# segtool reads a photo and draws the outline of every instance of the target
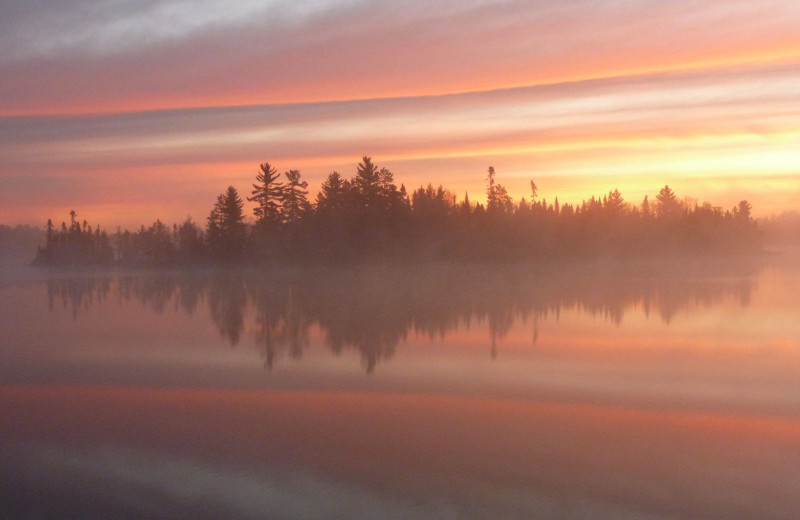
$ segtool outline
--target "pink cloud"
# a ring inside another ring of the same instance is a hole
[[[178,37],[155,39],[153,43],[128,44],[113,52],[99,53],[79,48],[65,54],[43,54],[1,64],[3,94],[0,111],[7,113],[89,112],[214,105],[277,103],[446,93],[608,76],[639,71],[666,70],[713,63],[731,63],[791,55],[800,49],[800,40],[793,21],[800,12],[795,3],[773,0],[768,8],[744,1],[698,4],[679,1],[651,3],[581,2],[566,4],[547,2],[468,3],[458,9],[444,2],[423,10],[373,3],[350,9],[345,6],[316,13],[301,21],[285,25],[271,23],[268,14],[217,26],[201,27]]]

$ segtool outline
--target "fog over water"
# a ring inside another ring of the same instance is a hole
[[[0,454],[1,516],[16,518],[110,517],[114,518],[795,518],[800,508],[800,382],[800,273],[792,259],[759,262],[699,261],[565,265],[428,265],[402,269],[390,265],[274,272],[195,271],[185,272],[37,272],[0,283]]]

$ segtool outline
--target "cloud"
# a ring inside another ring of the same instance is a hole
[[[16,61],[43,56],[59,56],[82,55],[96,57],[119,54],[164,43],[173,43],[200,33],[210,33],[229,30],[234,31],[240,26],[252,24],[254,19],[260,23],[264,31],[302,24],[306,20],[357,2],[323,2],[319,0],[241,0],[231,4],[210,0],[150,0],[131,3],[117,0],[48,0],[37,2],[17,3],[0,24],[3,35],[0,39],[9,49],[0,60]]]
[[[265,157],[283,160],[359,156],[364,153],[402,157],[471,154],[481,150],[487,153],[542,153],[621,146],[667,146],[692,143],[705,144],[729,137],[733,139],[792,141],[780,137],[792,132],[799,112],[794,102],[800,92],[800,75],[796,67],[772,66],[625,77],[463,94],[321,103],[167,110],[113,115],[0,118],[0,152],[7,172],[57,167],[64,171],[155,165],[255,161]]]
[[[200,4],[177,1],[131,3],[107,1],[99,5],[77,1],[22,11],[3,22],[3,47],[11,59],[0,64],[1,111],[7,113],[101,112],[197,106],[300,102],[450,93],[696,67],[710,64],[751,62],[797,55],[800,44],[793,22],[800,10],[796,3],[780,0],[756,4],[740,1],[697,4],[684,1],[656,2],[481,2],[387,3],[378,1],[270,3],[263,9],[249,1],[220,13],[220,4],[206,0]]]

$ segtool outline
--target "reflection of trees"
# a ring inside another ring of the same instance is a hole
[[[191,278],[189,278],[178,284],[179,290],[176,297],[176,308],[179,308],[191,316],[199,304],[204,292],[202,284],[195,283]]]
[[[256,324],[255,341],[257,346],[262,352],[265,368],[270,369],[274,366],[280,348],[284,341],[281,325],[282,319],[282,311],[286,304],[280,289],[267,287],[266,284],[255,284],[250,294],[255,310],[255,320]]]
[[[340,353],[346,348],[353,348],[360,353],[362,361],[367,372],[372,372],[380,361],[391,358],[399,341],[405,338],[409,327],[413,323],[409,319],[409,308],[403,304],[403,295],[397,293],[397,288],[389,281],[377,281],[379,290],[371,290],[369,276],[364,277],[350,272],[345,278],[323,288],[325,292],[322,298],[312,300],[311,315],[326,333],[326,342],[335,353]]]
[[[138,300],[158,314],[169,308],[192,314],[202,299],[207,298],[210,317],[224,338],[234,345],[240,342],[247,322],[254,325],[253,337],[264,358],[265,367],[272,368],[282,357],[300,358],[310,342],[310,330],[319,329],[327,346],[337,355],[349,349],[359,353],[367,373],[393,356],[398,344],[411,332],[434,339],[475,321],[488,325],[491,354],[496,356],[498,342],[508,334],[516,320],[532,323],[534,343],[538,335],[538,320],[551,316],[557,318],[563,309],[577,309],[592,316],[619,324],[632,307],[670,323],[678,313],[715,306],[727,298],[745,307],[753,290],[752,269],[692,268],[677,272],[673,269],[661,271],[633,266],[556,267],[508,266],[499,271],[477,266],[447,265],[405,270],[383,267],[355,268],[347,270],[321,269],[311,272],[289,272],[251,276],[234,273],[124,276],[117,281],[119,300]],[[76,316],[79,311],[107,298],[112,286],[110,278],[78,278],[48,281],[48,295],[51,311],[58,300]]]
[[[254,307],[256,328],[255,339],[257,347],[262,351],[265,368],[272,369],[281,351],[288,349],[289,356],[293,358],[300,358],[304,348],[309,344],[308,331],[311,321],[298,300],[294,294],[294,286],[283,281],[276,283],[254,283],[250,288],[250,297]]]
[[[119,291],[120,297],[126,301],[130,301],[133,298],[150,308],[158,314],[162,314],[167,305],[172,299],[177,287],[177,283],[175,279],[167,276],[126,276],[119,279]]]
[[[281,354],[298,359],[309,342],[308,333],[311,326],[317,324],[324,334],[326,344],[337,355],[349,348],[357,349],[368,372],[372,371],[379,361],[390,358],[397,343],[407,334],[408,321],[395,300],[380,292],[364,290],[369,280],[352,272],[328,272],[310,276],[292,276],[260,281],[251,285],[250,294],[255,308],[256,342],[263,353],[266,367],[271,368]]]
[[[205,290],[204,284],[196,284],[196,279],[190,276],[165,274],[159,275],[148,274],[139,276],[133,275],[119,277],[118,282],[118,297],[120,301],[138,301],[158,314],[162,314],[164,310],[171,305],[176,309],[180,309],[192,316]]]
[[[246,302],[246,295],[244,281],[241,277],[229,275],[225,276],[212,278],[208,290],[208,296],[210,315],[212,320],[218,328],[223,337],[227,338],[234,347],[239,342],[244,326],[244,313]]]
[[[76,278],[54,279],[47,281],[48,306],[50,311],[54,310],[56,303],[60,302],[63,309],[70,310],[73,318],[77,318],[79,310],[86,310],[95,303],[100,304],[108,297],[112,281],[107,277],[98,278],[78,277]]]
[[[488,319],[491,342],[491,356],[493,359],[497,357],[497,343],[498,339],[504,337],[513,326],[514,320],[513,310],[510,308],[496,308],[489,312]]]

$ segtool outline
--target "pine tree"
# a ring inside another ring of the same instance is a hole
[[[487,174],[487,209],[493,209],[496,205],[496,197],[495,174],[495,170],[492,165],[488,167]]]
[[[622,215],[625,211],[626,205],[618,189],[614,189],[613,191],[609,192],[608,196],[604,198],[604,206],[609,215],[614,216]]]
[[[469,199],[468,192],[465,192],[465,196],[463,201],[460,206],[460,213],[462,218],[466,218],[470,216],[473,210]]]
[[[734,214],[737,220],[745,222],[749,222],[751,218],[751,214],[752,208],[751,204],[746,200],[741,200],[738,204],[734,209]]]
[[[681,208],[680,202],[678,201],[676,196],[672,190],[667,184],[659,192],[657,196],[658,205],[657,210],[659,216],[663,218],[674,218],[679,215]]]
[[[266,162],[259,165],[260,172],[256,176],[257,183],[253,185],[252,197],[248,197],[247,200],[256,203],[254,210],[254,214],[257,224],[270,223],[278,223],[281,218],[281,207],[283,199],[284,184],[276,181],[280,175],[277,170]]]
[[[506,188],[495,181],[495,171],[493,167],[489,165],[487,176],[487,212],[506,212],[510,213],[513,209],[513,202],[507,192]]]
[[[289,226],[294,226],[296,222],[300,217],[304,209],[307,206],[308,182],[299,180],[301,175],[299,170],[291,170],[285,173],[287,180],[287,184],[283,189],[282,206],[281,210],[283,219]]]
[[[372,209],[378,207],[379,199],[384,184],[387,180],[387,173],[380,171],[368,156],[364,156],[358,166],[356,175],[352,183],[360,202],[364,207]]]
[[[651,210],[649,201],[647,195],[645,195],[643,200],[641,204],[641,211],[642,215],[646,218],[649,218],[651,215]]]
[[[54,232],[54,226],[52,220],[48,218],[46,226],[46,250],[51,250],[54,246],[55,239]]]
[[[244,250],[246,230],[244,222],[243,202],[234,186],[229,186],[226,191],[218,196],[217,201],[208,218],[207,235],[210,249],[219,260],[234,261],[240,258]]]
[[[349,181],[343,180],[339,172],[333,171],[322,184],[316,200],[316,207],[318,212],[325,214],[338,214],[344,211],[346,202],[347,194],[349,190]]]

